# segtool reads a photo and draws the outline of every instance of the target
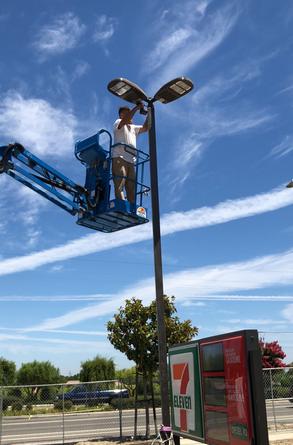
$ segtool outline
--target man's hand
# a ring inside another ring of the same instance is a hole
[[[141,114],[146,115],[147,113],[147,112],[144,107],[144,103],[141,101],[137,101],[136,104],[138,106],[140,113]]]
[[[144,106],[143,102],[139,100],[136,102],[136,105],[140,108],[138,109],[142,109]]]

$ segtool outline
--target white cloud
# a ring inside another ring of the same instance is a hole
[[[112,294],[91,294],[85,295],[34,295],[26,296],[22,295],[10,296],[12,295],[6,296],[0,296],[0,301],[2,302],[6,301],[13,302],[23,302],[27,301],[32,302],[53,302],[76,301],[97,301],[110,300],[115,296]]]
[[[103,14],[103,15],[99,16],[96,21],[96,28],[93,35],[93,40],[96,42],[105,42],[109,40],[114,34],[116,26],[117,26],[117,21],[114,17],[109,17]]]
[[[175,212],[165,215],[161,218],[161,231],[163,236],[177,232],[210,226],[249,217],[279,209],[293,204],[293,194],[291,190],[287,189],[283,186],[269,192],[245,198],[234,200],[227,200],[213,207],[206,207],[190,210],[186,212]],[[126,238],[124,233],[116,232],[112,234],[94,233],[69,242],[63,245],[31,254],[7,259],[0,261],[0,276],[14,273],[26,270],[32,270],[43,265],[55,263],[59,261],[103,251],[151,239],[152,235],[151,224],[145,224],[145,225],[128,229]]]
[[[17,239],[14,234],[13,239],[16,246],[18,243],[18,248],[28,248],[30,249],[36,245],[42,234],[39,224],[39,215],[47,206],[48,202],[30,189],[21,185],[15,181],[13,181],[6,175],[1,175],[0,180],[0,188],[5,189],[5,195],[0,197],[0,232],[6,233],[6,228],[14,224],[17,218],[18,224],[22,224],[21,230],[22,238]],[[9,206],[12,195],[18,203],[17,209],[15,206]],[[1,212],[1,208],[3,208],[3,212]]]
[[[285,319],[288,320],[289,323],[293,323],[293,304],[289,304],[282,310],[282,314]]]
[[[293,249],[279,254],[265,256],[242,262],[229,263],[185,270],[164,275],[164,292],[169,295],[175,295],[178,303],[199,299],[204,302],[209,301],[209,296],[226,292],[243,291],[265,288],[275,285],[293,285],[292,271],[293,263]],[[55,318],[50,318],[28,329],[33,331],[57,329],[97,317],[113,314],[126,298],[137,296],[147,303],[154,299],[155,295],[154,277],[134,283],[132,286],[119,291],[119,296],[108,301],[71,311]],[[293,317],[293,304],[282,316]]]
[[[72,80],[74,81],[81,78],[82,77],[90,70],[90,65],[89,63],[84,61],[80,61],[76,66],[72,74]]]
[[[69,110],[54,107],[48,102],[42,99],[34,98],[25,98],[19,93],[15,91],[11,91],[1,97],[0,110],[0,130],[4,143],[17,140],[37,155],[60,157],[71,151],[74,143],[74,132],[77,124],[73,113]]]
[[[15,222],[16,217],[20,225],[23,224],[21,231],[24,239],[17,239],[14,235],[14,244],[19,243],[19,247],[24,248],[30,248],[30,249],[36,245],[42,233],[38,225],[39,214],[47,207],[47,201],[28,188],[24,187],[15,181],[13,181],[5,175],[1,175],[0,180],[0,187],[5,190],[5,196],[0,197],[0,233],[6,233],[6,228]],[[13,207],[7,211],[9,201],[12,195],[18,203],[17,209]],[[1,208],[5,209],[5,212],[1,212]],[[4,220],[1,221],[1,216]]]
[[[186,73],[219,46],[232,30],[239,16],[239,12],[232,3],[213,13],[207,14],[208,2],[200,2],[200,7],[196,7],[198,2],[191,1],[186,4],[185,13],[179,14],[177,4],[174,11],[170,12],[164,16],[164,20],[157,24],[158,39],[155,47],[146,58],[144,65],[144,69],[149,73],[160,70],[150,88],[155,90],[165,82],[177,76],[184,68],[184,73]]]
[[[291,92],[293,89],[293,85],[290,85],[286,87],[279,91],[277,94],[281,94]]]
[[[94,348],[98,348],[100,344],[104,346],[106,342],[88,341],[76,340],[72,340],[53,338],[46,338],[42,337],[38,338],[29,336],[21,335],[0,334],[0,338],[1,342],[7,340],[19,341],[30,342],[39,342],[57,344],[71,345],[82,346],[90,346]]]
[[[188,136],[184,136],[184,131],[176,142],[176,148],[180,145],[180,157],[177,148],[171,160],[169,169],[173,172],[168,181],[178,191],[178,187],[186,182],[195,166],[201,159],[206,149],[221,137],[236,135],[263,127],[275,117],[270,110],[260,109],[252,103],[248,103],[246,98],[238,97],[246,83],[260,75],[260,66],[266,59],[248,63],[246,67],[242,65],[232,69],[229,75],[217,76],[201,86],[191,97],[191,102],[188,113],[184,113],[185,123],[193,130],[187,132]],[[174,118],[178,119],[178,105],[173,107]],[[173,117],[169,109],[169,116]]]
[[[191,28],[183,28],[175,30],[171,33],[163,37],[157,44],[155,48],[149,56],[146,62],[146,68],[148,71],[152,71],[158,68],[167,61],[172,53],[185,45],[187,40],[190,38],[193,32]]]
[[[242,295],[220,294],[214,294],[210,295],[204,295],[205,302],[220,301],[230,301],[261,302],[265,302],[276,301],[281,302],[279,301],[288,302],[293,301],[293,295],[248,295],[246,294]],[[224,310],[217,312],[227,313],[231,314],[236,312]],[[202,296],[193,296],[193,300],[202,299]]]
[[[181,148],[180,152],[180,156],[176,155],[175,164],[173,160],[174,170],[180,171],[180,176],[175,179],[176,183],[183,182],[182,177],[182,168],[184,172],[186,167],[189,167],[184,178],[186,180],[192,170],[190,167],[192,161],[195,165],[201,158],[205,150],[216,138],[238,134],[261,126],[268,122],[272,119],[272,115],[264,111],[242,111],[234,113],[234,117],[232,117],[232,110],[225,115],[222,110],[220,113],[217,109],[211,110],[204,109],[201,113],[195,113],[193,117],[196,127],[201,128],[201,132],[196,131],[191,133],[188,137],[179,142]]]
[[[202,307],[206,306],[206,303],[205,303],[201,301],[195,301],[197,302],[186,300],[188,301],[184,301],[182,304],[183,307]]]
[[[47,207],[47,203],[48,203],[45,199],[29,188],[25,187],[21,187],[17,186],[17,193],[19,197],[23,211],[21,211],[20,218],[26,226],[34,226],[38,222],[38,218],[40,211]]]
[[[56,333],[60,333],[68,335],[73,335],[90,336],[94,336],[104,337],[108,335],[107,331],[92,331],[72,330],[62,330],[58,329],[54,330],[45,330],[45,329],[41,331],[44,332]],[[0,331],[5,331],[9,332],[9,331],[25,333],[29,330],[25,328],[10,328],[0,327]],[[27,336],[23,338],[27,339]]]
[[[260,326],[267,325],[271,326],[278,325],[285,325],[287,324],[285,320],[265,319],[260,318],[262,319],[232,319],[224,320],[224,322],[231,324],[239,324],[251,326]]]
[[[277,157],[279,158],[287,155],[293,151],[293,135],[286,135],[281,142],[277,145],[273,147],[270,153],[271,156]]]
[[[35,40],[34,45],[37,50],[41,55],[46,56],[61,54],[68,50],[72,49],[78,45],[81,37],[86,30],[86,26],[80,22],[79,18],[72,13],[70,12],[56,17],[52,24],[48,24],[41,28]]]

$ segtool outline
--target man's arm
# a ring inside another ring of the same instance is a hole
[[[140,105],[137,105],[128,112],[124,114],[126,115],[121,119],[117,128],[120,129],[125,125],[129,123],[129,119],[130,121],[134,115],[141,107]]]
[[[149,125],[148,116],[147,116],[143,125],[139,130],[139,134],[146,132],[149,130]]]

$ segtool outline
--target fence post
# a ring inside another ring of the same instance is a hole
[[[275,429],[276,431],[278,430],[277,426],[276,417],[275,409],[274,398],[273,383],[272,374],[272,369],[269,369],[270,373],[270,385],[271,389],[272,403],[272,408],[274,420]]]
[[[63,440],[63,445],[64,445],[65,441],[65,414],[64,397],[64,385],[62,385],[62,424]]]
[[[2,441],[2,437],[3,427],[2,423],[3,421],[3,389],[1,386],[0,395],[0,445],[1,445]]]
[[[120,436],[120,442],[122,442],[122,437],[123,433],[122,428],[122,392],[120,395],[119,412],[119,420]],[[120,382],[120,388],[122,391],[122,382]]]

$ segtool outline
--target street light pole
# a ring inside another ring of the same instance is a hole
[[[149,131],[150,176],[151,188],[152,217],[153,235],[154,264],[155,276],[156,298],[157,324],[158,344],[159,366],[162,416],[162,421],[163,425],[170,426],[169,398],[168,397],[168,381],[167,356],[166,333],[164,312],[164,300],[163,279],[162,262],[161,243],[160,220],[159,202],[158,181],[157,156],[155,120],[155,112],[152,100],[148,101],[148,110],[150,122]]]
[[[135,104],[142,101],[146,102],[148,106],[149,132],[150,175],[151,189],[152,213],[153,237],[154,261],[156,296],[157,322],[158,346],[161,399],[162,413],[162,423],[166,426],[170,426],[170,414],[169,409],[168,386],[167,353],[164,298],[162,264],[161,243],[160,222],[158,180],[157,163],[155,117],[154,102],[159,101],[164,104],[167,104],[182,97],[190,92],[193,88],[193,84],[191,80],[185,77],[178,77],[164,84],[156,93],[153,98],[149,97],[139,86],[125,78],[117,78],[110,81],[107,88],[114,95],[131,103]]]

